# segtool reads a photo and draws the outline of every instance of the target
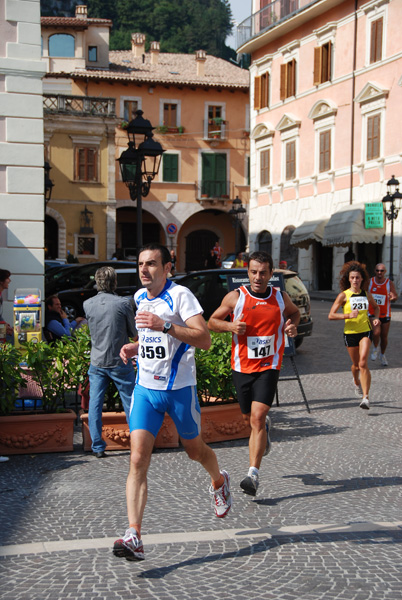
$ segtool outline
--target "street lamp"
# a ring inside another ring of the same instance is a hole
[[[161,157],[164,151],[160,143],[154,140],[152,130],[155,129],[151,124],[149,120],[143,119],[143,110],[136,110],[136,116],[129,124],[126,130],[129,138],[128,149],[123,152],[118,160],[120,167],[122,179],[129,189],[131,201],[132,200],[137,202],[137,266],[138,264],[138,253],[143,244],[142,233],[142,197],[146,197],[149,193],[152,181],[158,173],[160,165]]]
[[[232,202],[232,208],[228,211],[230,215],[234,218],[235,234],[235,250],[236,256],[240,251],[240,224],[244,217],[247,210],[244,208],[240,199],[237,195],[236,198]]]
[[[52,192],[52,188],[54,187],[54,183],[53,182],[50,178],[50,172],[51,168],[49,162],[45,161],[44,164],[44,190],[45,204],[46,204],[50,201]]]
[[[393,249],[394,227],[394,220],[397,218],[399,210],[401,209],[401,203],[402,195],[399,191],[399,181],[392,174],[392,178],[387,182],[387,194],[382,200],[384,207],[384,211],[387,218],[391,223],[390,255],[390,272],[389,277],[392,281],[394,279],[393,270]],[[395,207],[395,201],[399,199],[399,205]],[[391,203],[389,209],[386,208],[387,203]]]

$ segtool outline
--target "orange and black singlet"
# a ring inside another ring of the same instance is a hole
[[[242,316],[241,320],[247,324],[246,333],[242,335],[232,334],[232,355],[231,366],[234,371],[245,373],[255,373],[270,369],[280,369],[285,345],[283,312],[285,307],[281,292],[275,288],[269,286],[264,294],[252,293],[250,286],[242,286],[238,289],[239,297],[232,316],[232,322]]]

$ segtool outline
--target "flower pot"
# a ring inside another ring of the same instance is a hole
[[[124,412],[104,412],[102,415],[102,438],[106,441],[106,451],[119,450],[130,450],[130,435]],[[154,448],[177,448],[179,445],[179,437],[175,426],[171,418],[167,415],[165,415],[164,421],[155,441]],[[85,451],[91,451],[91,439],[88,424],[88,413],[81,413],[80,417],[82,423],[83,447]]]
[[[202,437],[206,443],[234,440],[235,439],[248,438],[251,431],[250,427],[245,424],[238,403],[231,404],[218,404],[201,407],[201,417]]]
[[[71,410],[61,413],[30,413],[23,411],[0,417],[0,454],[26,454],[73,451],[73,442],[74,424],[76,417],[75,412]]]

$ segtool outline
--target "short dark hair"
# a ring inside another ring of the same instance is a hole
[[[250,266],[251,259],[252,260],[254,260],[260,263],[268,263],[271,271],[273,270],[273,260],[271,256],[271,255],[264,251],[255,251],[250,255],[248,261]]]
[[[152,251],[156,250],[160,252],[162,264],[163,266],[167,264],[168,262],[172,262],[171,259],[170,253],[166,246],[163,245],[158,243],[150,243],[141,247],[139,254],[139,255],[143,252],[148,250]]]
[[[109,266],[104,266],[96,270],[95,276],[95,280],[97,287],[98,292],[100,291],[110,293],[114,292],[117,286],[117,277],[116,272],[113,267]]]
[[[53,294],[49,296],[48,296],[45,301],[45,306],[48,307],[53,305],[53,301],[58,298],[58,296],[57,294]]]
[[[5,269],[0,269],[0,280],[1,284],[3,282],[11,276],[11,272]]]

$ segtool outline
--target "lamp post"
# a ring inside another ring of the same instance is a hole
[[[54,183],[53,182],[50,178],[50,172],[51,168],[49,162],[45,161],[44,164],[44,189],[45,205],[50,201],[52,192],[52,188],[54,187]]]
[[[233,217],[234,221],[235,231],[235,251],[236,257],[240,249],[240,224],[244,217],[247,210],[244,208],[240,199],[237,195],[236,197],[232,202],[232,208],[229,210],[229,214]]]
[[[392,178],[387,183],[387,195],[382,200],[385,214],[388,220],[391,221],[390,257],[390,272],[389,277],[392,281],[394,279],[393,268],[393,254],[394,232],[394,220],[396,219],[401,208],[401,203],[402,195],[399,191],[399,181],[392,174]],[[399,200],[399,205],[395,207],[395,201]],[[391,206],[387,209],[387,203]]]
[[[138,264],[138,253],[143,244],[142,231],[142,198],[148,196],[152,181],[159,171],[161,157],[164,151],[160,143],[154,140],[152,130],[155,129],[151,124],[149,120],[143,119],[143,110],[136,110],[136,116],[129,124],[126,130],[129,138],[128,149],[123,152],[118,160],[120,167],[122,179],[129,189],[131,201],[132,200],[137,202],[137,238],[136,242],[137,248],[137,266]],[[137,140],[141,137],[141,141]]]

